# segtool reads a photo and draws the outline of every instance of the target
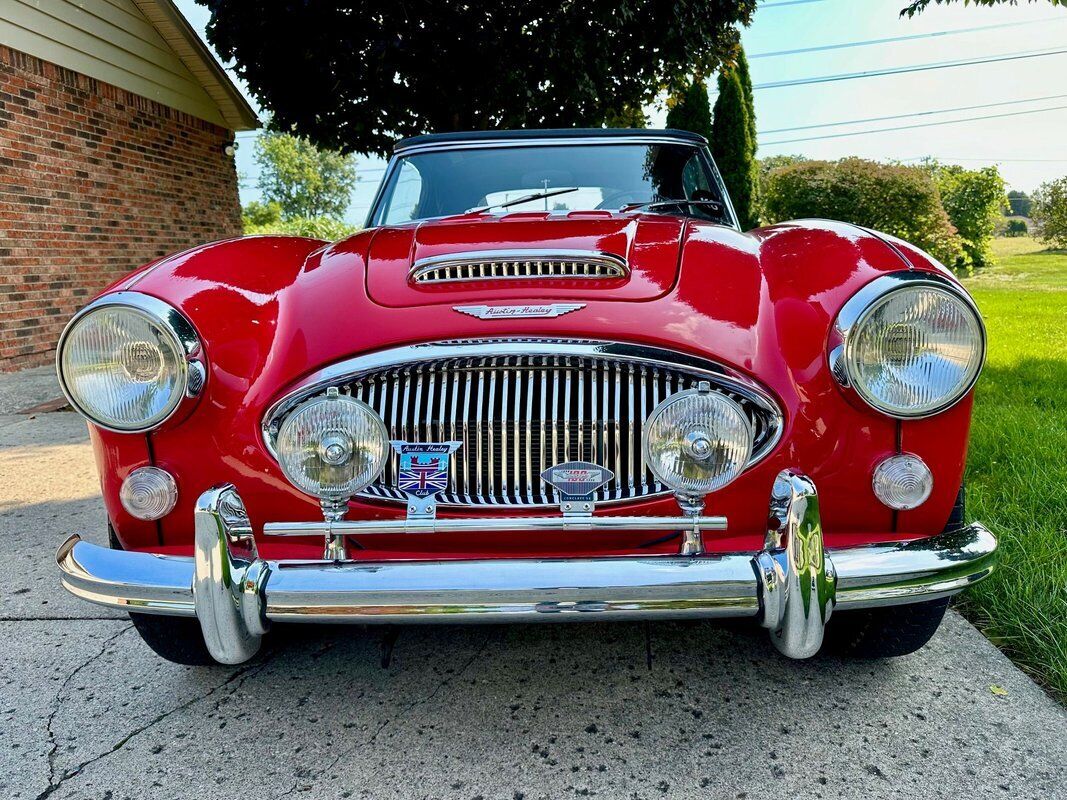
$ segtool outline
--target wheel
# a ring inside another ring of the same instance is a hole
[[[146,645],[159,656],[173,663],[191,666],[214,666],[218,664],[208,652],[197,620],[183,617],[174,617],[135,613],[129,613],[132,623]]]
[[[824,652],[864,659],[882,659],[908,655],[922,648],[931,638],[939,627],[948,606],[949,597],[931,601],[863,610],[835,612],[826,626]]]
[[[936,632],[946,612],[950,597],[937,600],[865,610],[834,612],[826,629],[824,651],[859,658],[875,659],[896,657],[910,654],[922,648]],[[959,530],[964,526],[965,506],[965,485],[961,483],[955,503],[943,532]]]
[[[196,619],[164,616],[130,612],[129,616],[137,632],[148,647],[159,656],[174,663],[191,666],[209,666],[218,664],[210,655],[204,642],[199,623]],[[124,549],[110,523],[108,527],[110,549],[120,550]]]

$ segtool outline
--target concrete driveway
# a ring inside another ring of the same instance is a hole
[[[382,667],[383,630],[338,628],[285,630],[261,659],[240,668],[184,668],[161,661],[143,646],[124,616],[76,601],[60,589],[53,561],[54,547],[70,531],[103,543],[105,519],[84,423],[71,412],[9,413],[55,395],[44,370],[22,377],[0,376],[0,641],[0,797],[177,798],[228,796],[335,798],[690,798],[1067,798],[1067,714],[960,617],[952,613],[932,643],[917,655],[888,662],[785,661],[757,630],[699,624],[407,628],[400,631],[390,665]]]

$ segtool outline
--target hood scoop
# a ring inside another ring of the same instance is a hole
[[[366,255],[366,284],[369,298],[387,308],[511,301],[546,303],[557,301],[645,301],[663,296],[674,285],[679,269],[679,249],[686,223],[678,217],[619,215],[603,212],[564,215],[512,214],[499,218],[481,214],[379,228],[369,243]]]
[[[441,284],[462,282],[503,280],[512,281],[553,279],[588,280],[626,279],[631,272],[625,258],[614,254],[589,250],[557,249],[504,249],[468,251],[423,258],[415,261],[408,278],[414,284]]]

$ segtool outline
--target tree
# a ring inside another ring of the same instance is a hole
[[[749,135],[752,146],[752,155],[754,159],[758,148],[758,137],[754,98],[754,92],[748,62],[743,47],[739,46],[735,56],[735,66],[744,95],[746,109],[748,113]]]
[[[943,206],[961,239],[964,252],[963,258],[955,266],[960,272],[987,265],[991,259],[990,245],[998,224],[1007,205],[1004,180],[995,166],[972,170],[955,165],[943,165],[930,161],[928,166],[938,186]]]
[[[922,167],[884,164],[857,158],[847,158],[836,162],[805,161],[773,170],[768,176],[763,208],[770,222],[809,217],[842,220],[900,237],[925,250],[946,265],[955,265],[963,255],[963,245],[942,204],[940,194],[929,170]]]
[[[255,157],[260,169],[258,184],[267,204],[275,203],[279,206],[281,219],[326,217],[340,219],[348,207],[357,178],[354,158],[335,151],[321,149],[305,138],[275,131],[269,131],[257,139]]]
[[[710,75],[738,42],[738,25],[750,22],[757,0],[681,0],[668,4],[647,0],[618,0],[608,3],[546,3],[539,0],[507,0],[497,3],[383,2],[335,3],[324,0],[281,0],[251,10],[245,0],[198,0],[211,10],[207,37],[223,59],[236,61],[236,70],[281,130],[293,130],[323,146],[349,151],[387,154],[397,136],[465,129],[598,126],[610,118],[651,103],[665,87],[669,93],[695,71]]]
[[[1067,248],[1067,177],[1043,183],[1033,195],[1032,218],[1038,229],[1038,238],[1045,243],[1058,248]]]
[[[702,77],[694,76],[679,93],[668,101],[670,107],[665,121],[668,128],[690,131],[701,135],[711,141],[712,135],[712,113],[706,85]]]
[[[910,4],[903,9],[901,13],[902,16],[906,15],[910,17],[925,10],[930,4],[932,0],[914,0]],[[970,4],[986,6],[992,6],[1002,4],[1018,5],[1018,0],[961,0],[966,4]],[[960,0],[933,0],[937,5],[960,2]],[[1053,5],[1067,5],[1067,0],[1048,0]],[[1040,1],[1038,0],[1026,0],[1031,3]]]
[[[1008,192],[1008,199],[1010,214],[1014,216],[1030,217],[1032,203],[1031,198],[1024,191],[1013,190]]]
[[[736,69],[725,68],[719,73],[718,84],[719,94],[714,107],[711,145],[713,154],[729,193],[742,228],[746,230],[759,225],[758,196],[758,169],[754,156],[756,147],[751,138],[750,116],[741,79]]]

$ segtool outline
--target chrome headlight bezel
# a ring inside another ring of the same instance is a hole
[[[292,409],[281,423],[274,451],[280,468],[287,481],[303,493],[323,501],[342,502],[354,497],[381,474],[390,453],[389,434],[384,422],[372,408],[362,401],[332,389],[325,394],[309,398]],[[294,467],[289,456],[307,455],[310,448],[314,447],[316,457],[327,466],[339,468],[347,466],[357,451],[363,452],[366,448],[361,448],[352,431],[334,421],[317,432],[313,442],[305,430],[302,438],[306,441],[288,443],[293,449],[287,450],[287,431],[303,417],[323,408],[342,413],[344,406],[348,406],[348,414],[357,413],[366,424],[368,436],[375,438],[380,450],[377,458],[369,462],[362,480],[349,479],[349,486],[332,490],[314,486],[315,477]],[[327,437],[333,442],[334,436],[344,455],[342,460],[334,461],[327,458],[324,449]]]
[[[705,384],[697,388],[685,390],[671,394],[660,402],[649,414],[644,427],[641,445],[645,463],[659,482],[668,487],[679,497],[690,499],[701,498],[724,488],[741,476],[751,466],[754,435],[751,423],[739,405],[730,396],[712,390]],[[671,406],[694,397],[706,397],[713,402],[721,404],[735,415],[740,424],[747,441],[747,452],[734,472],[723,479],[716,478],[710,486],[698,488],[687,484],[685,480],[676,475],[667,474],[661,467],[652,450],[651,439],[655,424]]]
[[[831,372],[842,389],[865,405],[892,418],[904,420],[928,418],[944,412],[958,403],[970,393],[984,368],[987,346],[987,334],[982,316],[972,298],[954,282],[939,274],[927,272],[900,272],[883,275],[867,284],[846,301],[837,315],[830,337],[828,357]],[[909,409],[888,405],[872,395],[850,371],[852,345],[861,326],[894,294],[915,288],[925,288],[948,296],[966,308],[973,316],[978,332],[978,364],[970,378],[943,402],[925,408]]]
[[[122,291],[102,296],[91,302],[72,317],[63,330],[56,347],[56,368],[62,393],[75,410],[98,428],[117,433],[143,433],[157,428],[183,411],[202,393],[207,375],[203,346],[194,326],[180,311],[162,300],[138,292]],[[121,425],[97,417],[87,408],[69,384],[64,368],[64,352],[71,335],[86,318],[95,313],[108,308],[119,308],[143,318],[168,338],[175,352],[180,356],[177,361],[178,375],[172,395],[163,411],[137,424]]]

